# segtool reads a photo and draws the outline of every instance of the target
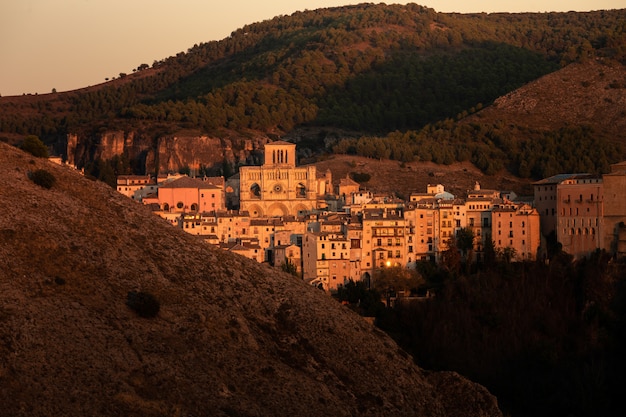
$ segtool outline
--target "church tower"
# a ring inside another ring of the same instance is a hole
[[[283,167],[296,167],[296,145],[293,143],[282,141],[267,143],[265,146],[264,167],[274,166]]]

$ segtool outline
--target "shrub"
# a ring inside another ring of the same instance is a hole
[[[49,172],[43,169],[39,169],[29,174],[29,178],[36,184],[44,188],[49,189],[55,184],[56,180],[55,176]]]
[[[148,318],[152,318],[156,316],[160,309],[160,304],[153,294],[145,292],[130,291],[127,296],[126,305],[137,313],[141,317]]]
[[[355,181],[359,183],[364,183],[368,182],[371,178],[371,175],[367,173],[357,172],[350,172],[350,177]]]
[[[44,158],[48,158],[48,150],[44,143],[36,136],[30,135],[25,138],[20,147],[23,150],[37,157]]]

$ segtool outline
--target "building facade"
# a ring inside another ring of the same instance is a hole
[[[240,210],[249,212],[252,217],[295,216],[309,212],[321,207],[322,205],[318,199],[319,191],[326,189],[326,177],[322,181],[322,186],[318,181],[315,166],[296,167],[296,144],[280,141],[265,144],[264,153],[264,163],[260,166],[246,166],[240,167],[239,176],[239,200]]]

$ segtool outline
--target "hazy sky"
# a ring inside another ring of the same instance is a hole
[[[132,74],[132,69],[143,63],[149,64],[188,49],[195,44],[222,39],[243,25],[302,10],[361,3],[365,1],[335,0],[277,0],[273,1],[241,0],[0,0],[0,96],[19,95],[23,93],[49,93],[54,88],[60,92],[98,84],[123,72]],[[423,0],[412,2],[430,7],[441,12],[510,12],[581,11],[626,8],[626,0],[527,0]],[[407,1],[387,1],[405,5]]]

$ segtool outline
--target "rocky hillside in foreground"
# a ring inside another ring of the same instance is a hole
[[[358,416],[453,416],[499,416],[496,399],[480,386],[451,373],[423,372],[390,338],[332,299],[297,279],[260,264],[215,249],[169,225],[143,207],[119,195],[102,183],[92,182],[67,169],[33,157],[0,142],[0,199],[4,205],[0,225],[0,415],[13,416],[175,416]],[[156,318],[141,318],[125,304],[130,291],[150,292],[161,302]],[[40,188],[29,179],[29,173],[43,167],[58,179],[51,189]]]

